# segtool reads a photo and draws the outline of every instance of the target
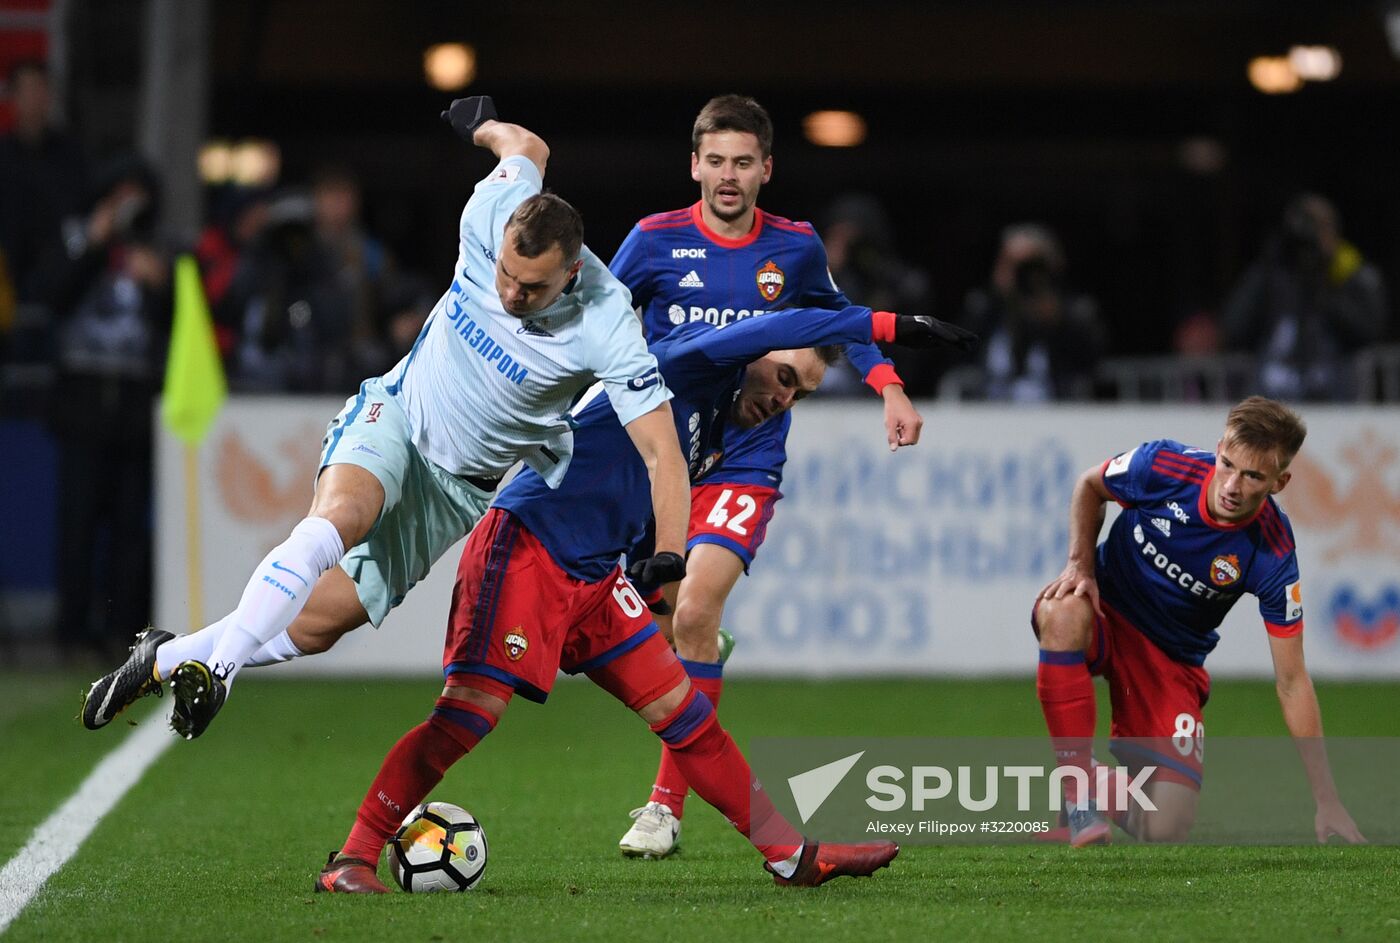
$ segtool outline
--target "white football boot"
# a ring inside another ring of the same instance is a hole
[[[643,807],[632,810],[629,814],[634,820],[634,824],[619,842],[620,851],[627,857],[660,858],[668,856],[678,847],[681,822],[672,812],[669,806],[655,801],[650,801]]]

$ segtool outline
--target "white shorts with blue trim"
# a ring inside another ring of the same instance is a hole
[[[379,379],[367,380],[328,426],[317,472],[332,464],[354,464],[371,472],[382,485],[386,496],[379,518],[364,539],[348,551],[339,563],[356,585],[358,597],[376,628],[447,550],[470,531],[485,512],[493,496],[425,459],[413,444],[407,416]]]

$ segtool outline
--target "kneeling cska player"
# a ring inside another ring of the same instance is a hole
[[[1204,662],[1219,640],[1216,630],[1243,593],[1254,594],[1268,635],[1283,718],[1299,749],[1316,804],[1315,830],[1319,842],[1336,833],[1351,842],[1365,841],[1338,797],[1323,746],[1320,710],[1304,661],[1301,586],[1291,525],[1272,497],[1289,483],[1289,465],[1307,433],[1301,418],[1280,403],[1254,396],[1233,407],[1214,453],[1166,439],[1148,442],[1084,472],[1072,494],[1068,565],[1039,595],[1031,620],[1040,642],[1037,689],[1059,766],[1078,768],[1085,776],[1066,779],[1065,802],[1070,844],[1080,847],[1109,840],[1109,819],[1142,841],[1183,841],[1193,825],[1201,785],[1204,736],[1203,708],[1211,691]],[[1156,810],[1123,801],[1124,789],[1100,790],[1090,750],[1097,716],[1092,674],[1106,677],[1112,696],[1111,751],[1133,773],[1156,767],[1143,793]],[[1094,547],[1110,499],[1124,506],[1103,544]]]

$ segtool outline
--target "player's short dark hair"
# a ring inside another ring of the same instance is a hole
[[[836,365],[843,359],[843,348],[839,345],[822,345],[812,348],[817,355],[828,368]]]
[[[527,258],[536,258],[558,245],[566,263],[572,263],[579,256],[583,243],[583,223],[579,212],[563,199],[553,193],[542,193],[527,198],[516,208],[507,221],[505,228],[511,237],[515,251]]]
[[[752,98],[735,94],[713,97],[701,110],[695,121],[692,132],[692,151],[698,155],[703,134],[730,131],[754,134],[758,140],[762,156],[766,159],[771,155],[773,139],[773,127],[771,119],[765,109]]]
[[[1230,443],[1252,451],[1263,452],[1277,451],[1281,467],[1286,466],[1302,447],[1307,431],[1304,421],[1292,410],[1281,402],[1254,395],[1233,406],[1227,418],[1225,436]]]

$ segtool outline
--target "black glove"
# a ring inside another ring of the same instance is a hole
[[[653,556],[636,562],[627,568],[627,576],[634,582],[650,587],[678,581],[685,576],[686,569],[685,560],[681,555],[671,552],[662,552]]]
[[[442,120],[450,124],[456,134],[469,143],[473,143],[474,133],[482,124],[497,117],[493,101],[490,96],[473,96],[454,100],[449,109],[441,113]]]
[[[965,352],[970,352],[978,339],[978,335],[955,325],[927,315],[896,315],[893,344],[917,348],[943,346],[952,347]]]

